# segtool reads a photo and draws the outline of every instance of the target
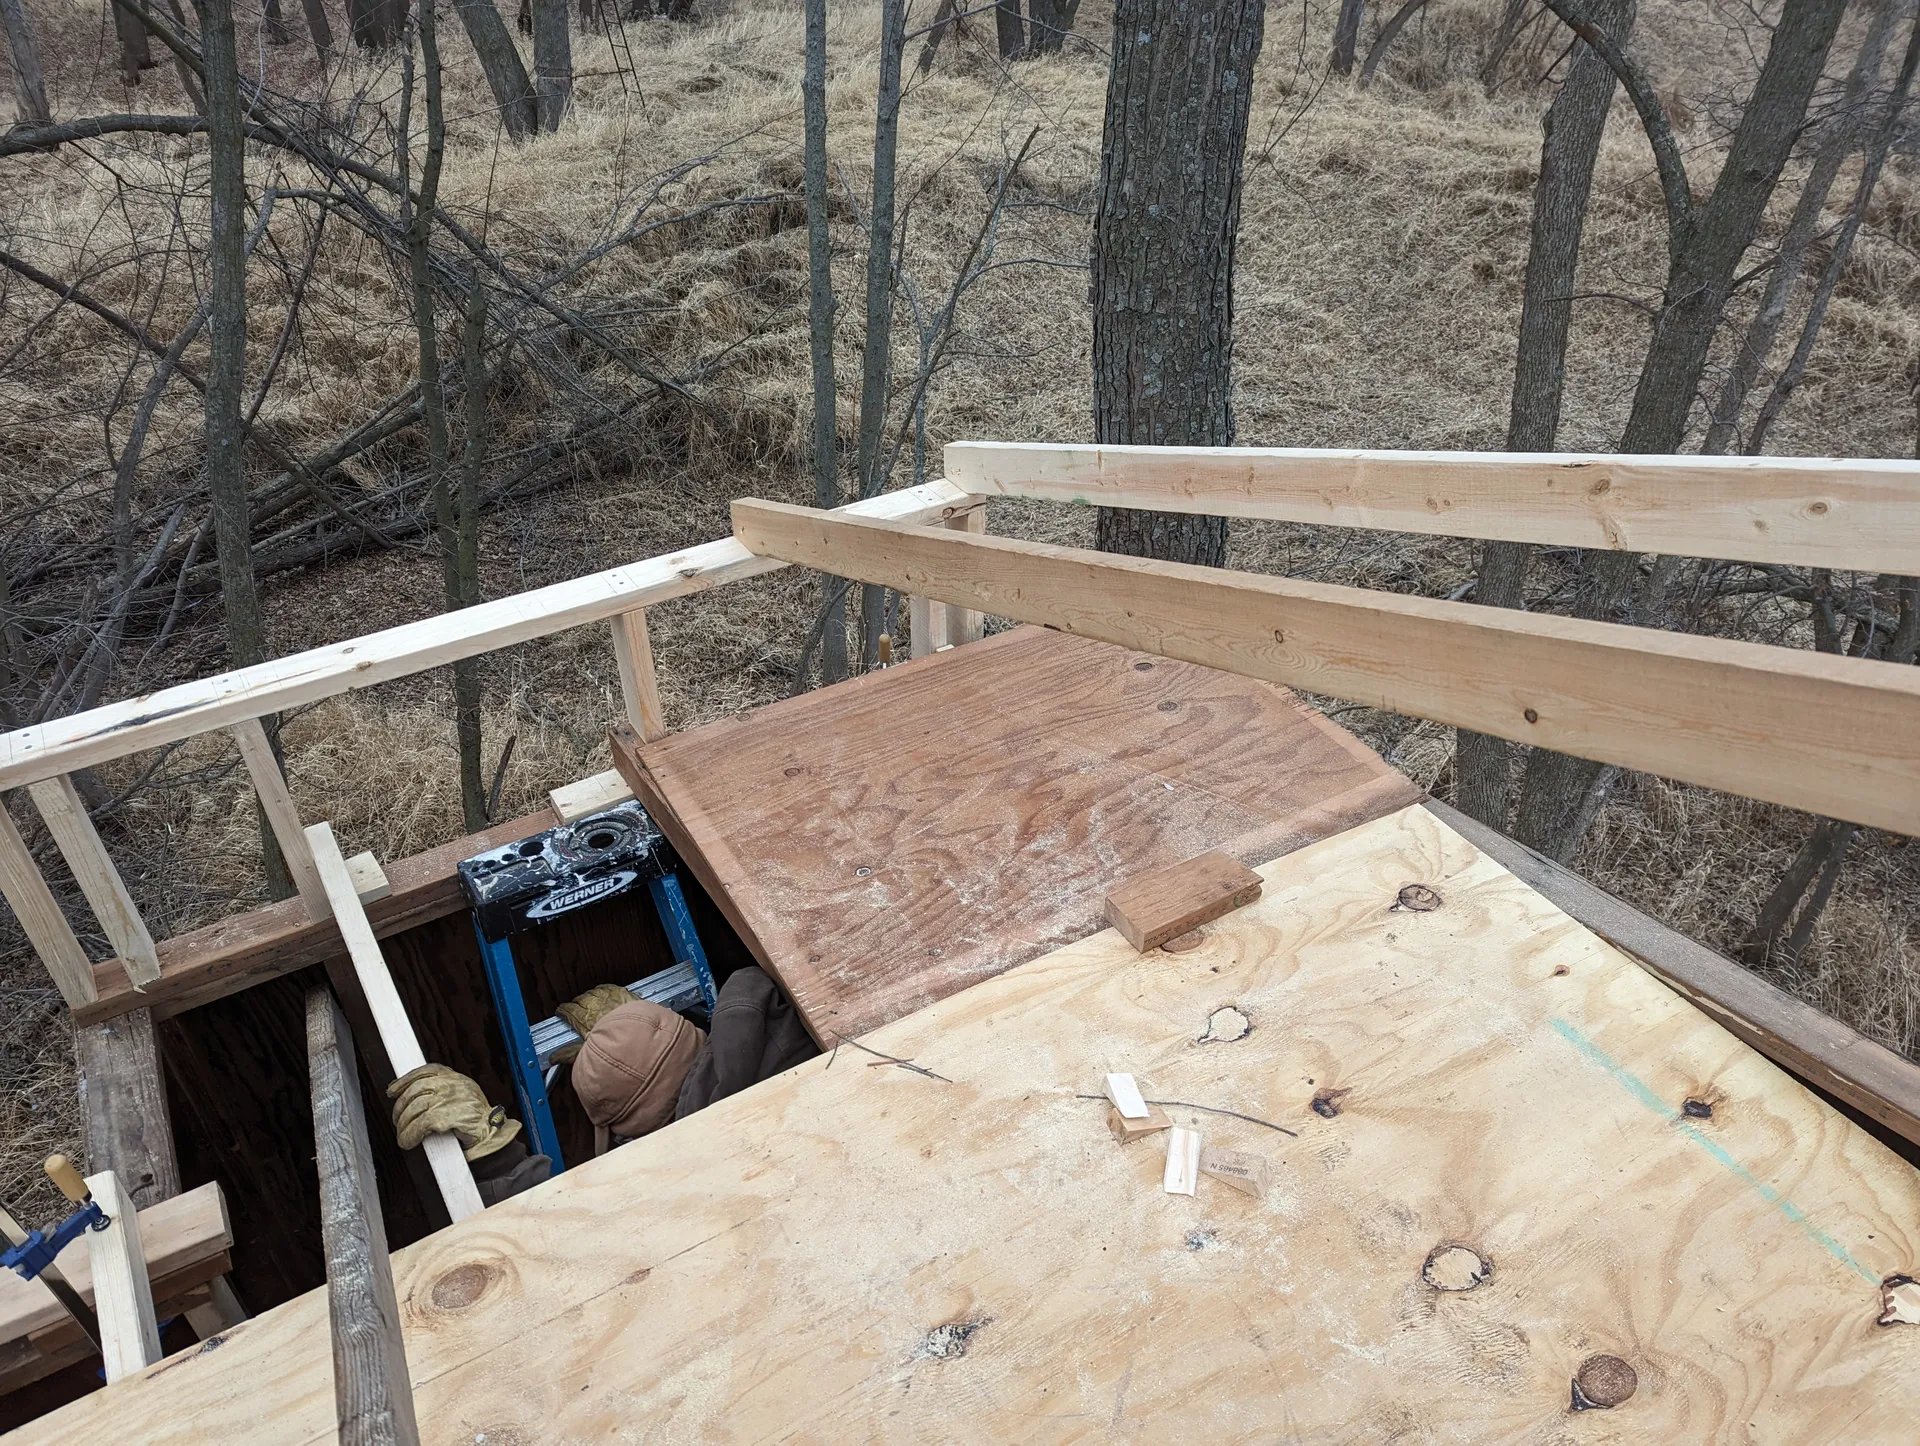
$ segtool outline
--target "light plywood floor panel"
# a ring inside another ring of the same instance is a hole
[[[401,1252],[395,1262],[423,1433],[430,1441],[687,1440],[1913,1441],[1920,1402],[1920,1326],[1878,1327],[1882,1278],[1920,1266],[1920,1175],[1419,808],[1410,808],[1273,861],[1261,900],[1208,927],[1199,948],[1141,957],[1107,930],[884,1027],[870,1042],[950,1078],[934,1081],[843,1048]],[[167,1361],[40,1424],[29,1439],[330,1440],[332,1403],[325,1303],[316,1293],[237,1329],[218,1350]],[[1180,1107],[1168,1112],[1217,1144],[1270,1156],[1274,1183],[1262,1202],[1203,1177],[1193,1199],[1162,1194],[1160,1146],[1115,1144],[1094,1094],[1112,1069],[1134,1071],[1151,1097],[1231,1107],[1296,1129],[1299,1137]],[[1572,1410],[1571,1381],[1584,1360],[1605,1353],[1632,1365],[1638,1389],[1611,1410]],[[1422,1279],[1431,1252],[1466,1245],[1492,1265],[1474,1288],[1443,1293]],[[1211,1013],[1232,1003],[1253,1027],[1233,1042],[1203,1041]],[[1398,905],[1407,884],[1432,889],[1437,908]]]
[[[1124,881],[1217,849],[1253,865],[1415,801],[1421,790],[1349,734],[1280,687],[1028,626],[648,744],[621,764],[630,784],[824,1045],[865,1032],[1103,927],[1104,894]]]

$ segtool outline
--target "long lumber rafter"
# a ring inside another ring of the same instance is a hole
[[[1920,574],[1920,463],[1898,460],[1240,448],[1192,448],[957,442],[944,449],[948,480],[972,493],[1462,537],[1893,573]]]
[[[851,517],[745,499],[732,505],[736,536],[753,552],[1076,634],[1877,827],[1920,834],[1920,669],[1768,646],[1367,591]]]

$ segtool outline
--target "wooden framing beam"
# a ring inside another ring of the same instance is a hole
[[[973,493],[1395,531],[1903,574],[1920,573],[1920,463],[1900,460],[1239,448],[1179,448],[956,442],[944,449],[947,480]]]
[[[650,741],[667,735],[645,609],[641,608],[620,614],[612,620],[611,635],[627,718],[643,739]]]
[[[322,822],[310,826],[305,832],[325,893],[380,1040],[396,1077],[425,1064],[426,1058],[396,988],[329,824]],[[449,1133],[428,1136],[421,1145],[452,1221],[456,1222],[484,1208],[459,1141]]]
[[[99,1317],[102,1355],[107,1383],[111,1384],[158,1361],[161,1351],[146,1253],[143,1248],[138,1212],[111,1170],[85,1177],[88,1191],[109,1219],[107,1227],[86,1232],[92,1280],[93,1303]]]
[[[247,769],[262,810],[288,868],[298,894],[314,919],[327,918],[328,912],[307,839],[279,761],[259,718],[245,719],[230,730]]]
[[[751,554],[734,539],[725,539],[411,623],[0,735],[0,790],[23,785],[481,654],[777,569],[781,562]],[[979,503],[945,481],[934,481],[850,505],[852,515],[927,522],[955,515]]]
[[[94,1171],[112,1170],[138,1208],[145,1209],[178,1195],[181,1185],[152,1013],[143,1007],[103,1022],[76,1027],[75,1042],[87,1162]]]
[[[329,988],[318,985],[307,995],[307,1040],[331,1335],[338,1439],[345,1444],[415,1442],[419,1439],[398,1306],[351,1033]]]
[[[1876,827],[1920,834],[1920,669],[1740,642],[1418,598],[861,519],[745,499],[732,504],[736,535],[752,550],[841,576],[897,588],[1130,647]]]
[[[60,850],[135,990],[139,990],[159,979],[160,967],[153,939],[90,818],[85,805],[69,776],[33,783],[28,790],[48,830]]]
[[[79,1009],[94,1002],[99,995],[92,966],[40,871],[3,800],[0,800],[0,890],[70,1009]]]
[[[1920,1066],[1863,1036],[1809,1004],[1781,990],[1748,969],[1659,922],[1520,843],[1442,803],[1430,800],[1424,806],[1450,827],[1580,923],[1627,954],[1735,1036],[1794,1075],[1848,1105],[1909,1142],[1920,1146]]]

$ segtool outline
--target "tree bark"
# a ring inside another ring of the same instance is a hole
[[[456,502],[455,541],[448,600],[454,608],[470,607],[479,602],[479,551],[483,472],[488,448],[489,391],[484,352],[489,293],[477,275],[472,280],[462,338],[462,352],[466,397],[465,434],[459,492]],[[489,812],[485,779],[483,775],[480,658],[467,658],[454,663],[454,684],[463,812],[468,832],[478,832],[487,825]]]
[[[1332,47],[1331,66],[1333,73],[1343,76],[1351,75],[1353,69],[1358,39],[1364,12],[1364,0],[1342,0],[1337,16]]]
[[[325,8],[325,0],[302,0],[303,12],[308,25],[310,37],[317,53],[324,63],[334,44],[330,21]]]
[[[809,323],[813,384],[813,463],[816,505],[829,509],[840,505],[837,453],[837,397],[834,374],[834,301],[831,272],[831,243],[828,224],[826,77],[826,0],[804,0],[805,66],[803,81],[804,137],[804,171],[809,247]],[[845,678],[848,666],[843,585],[839,579],[823,575],[822,679],[829,683]]]
[[[940,0],[917,61],[917,68],[921,74],[930,73],[939,45],[955,23],[957,8],[956,0]]]
[[[541,129],[548,132],[557,131],[570,106],[573,81],[569,9],[568,0],[533,0],[533,49],[538,98],[538,118]]]
[[[1776,250],[1760,305],[1732,360],[1717,397],[1702,453],[1723,455],[1735,446],[1742,408],[1776,340],[1790,302],[1802,276],[1808,249],[1823,217],[1826,200],[1842,166],[1858,142],[1862,128],[1858,113],[1880,72],[1899,6],[1895,0],[1886,0],[1873,11],[1859,54],[1845,81],[1838,110],[1819,146],[1788,226]]]
[[[1758,80],[1736,129],[1720,176],[1705,203],[1675,197],[1686,208],[1672,220],[1669,275],[1620,449],[1629,454],[1678,452],[1707,355],[1733,283],[1736,268],[1749,245],[1801,127],[1845,7],[1845,0],[1786,0]],[[1515,835],[1548,856],[1564,862],[1579,842],[1578,819],[1602,765],[1539,749],[1530,760]],[[1573,612],[1584,618],[1629,617],[1640,558],[1629,551],[1587,554]],[[1562,19],[1578,12],[1570,0],[1548,0]]]
[[[539,119],[535,93],[513,39],[493,0],[454,0],[455,9],[478,57],[508,135],[517,141],[534,134]]]
[[[893,314],[893,249],[896,219],[896,160],[907,0],[881,0],[882,26],[867,259],[861,406],[856,461],[860,497],[872,497],[884,489],[887,480],[882,468],[882,449],[891,367],[891,333]],[[865,662],[870,667],[878,663],[879,636],[883,631],[884,588],[866,585],[862,590],[862,631]]]
[[[1774,422],[1802,379],[1873,193],[1897,135],[1914,78],[1916,61],[1920,59],[1920,18],[1916,20],[1882,123],[1873,135],[1844,220],[1831,245],[1829,256],[1812,296],[1795,349],[1771,387],[1755,421],[1746,449],[1750,455],[1759,455]]]
[[[355,43],[365,49],[378,50],[390,48],[398,43],[404,14],[403,0],[347,0],[350,33]]]
[[[1536,184],[1506,446],[1509,451],[1551,451],[1556,445],[1574,281],[1597,157],[1616,86],[1614,75],[1598,52],[1580,42],[1560,92],[1546,112],[1539,177]],[[1478,821],[1505,830],[1510,800],[1512,746],[1504,740],[1463,730],[1457,737],[1455,805]],[[1521,608],[1531,548],[1521,543],[1493,542],[1484,546],[1474,597],[1482,605]],[[1595,21],[1624,41],[1635,20],[1635,0],[1607,0],[1595,8]]]
[[[0,0],[0,17],[8,42],[10,62],[14,83],[18,121],[35,125],[48,125],[51,120],[46,93],[44,76],[36,43],[29,27],[22,0]]]
[[[1024,51],[1026,43],[1025,25],[1020,7],[1020,0],[997,0],[995,11],[995,23],[999,54],[1004,59],[1018,58]]]
[[[231,0],[194,0],[199,17],[209,144],[210,200],[208,259],[210,352],[204,399],[206,469],[230,668],[239,669],[263,662],[268,654],[253,565],[250,507],[245,474],[242,402],[247,345],[245,297],[246,276],[244,142],[236,40]],[[292,893],[292,880],[270,828],[255,801],[268,889],[277,898]],[[270,737],[277,739],[277,719],[262,720]]]
[[[121,5],[110,5],[118,38],[122,81],[129,86],[138,84],[141,71],[152,68],[157,64],[152,54],[149,34],[137,16]]]
[[[1414,15],[1426,6],[1427,0],[1405,0],[1383,27],[1368,51],[1362,66],[1359,81],[1362,88],[1369,86],[1381,62],[1400,32]]]
[[[1264,0],[1118,0],[1115,7],[1102,162],[1091,249],[1095,439],[1114,444],[1227,445],[1233,441],[1232,390],[1233,270],[1252,79],[1263,36]],[[1225,561],[1226,519],[1117,509],[1099,510],[1096,543],[1102,550],[1212,565]]]

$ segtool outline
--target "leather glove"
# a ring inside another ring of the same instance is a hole
[[[458,1138],[469,1161],[479,1160],[496,1152],[520,1135],[521,1123],[507,1116],[504,1107],[491,1106],[475,1080],[444,1065],[429,1063],[408,1072],[387,1086],[387,1096],[393,1101],[392,1118],[399,1144],[404,1150],[416,1147],[430,1134],[449,1133]]]
[[[623,987],[613,984],[603,984],[592,987],[571,1000],[557,1006],[556,1014],[584,1041],[601,1018],[615,1008],[633,1001],[633,996]],[[551,1061],[557,1063],[569,1062],[579,1054],[580,1042],[561,1047],[552,1054]]]

